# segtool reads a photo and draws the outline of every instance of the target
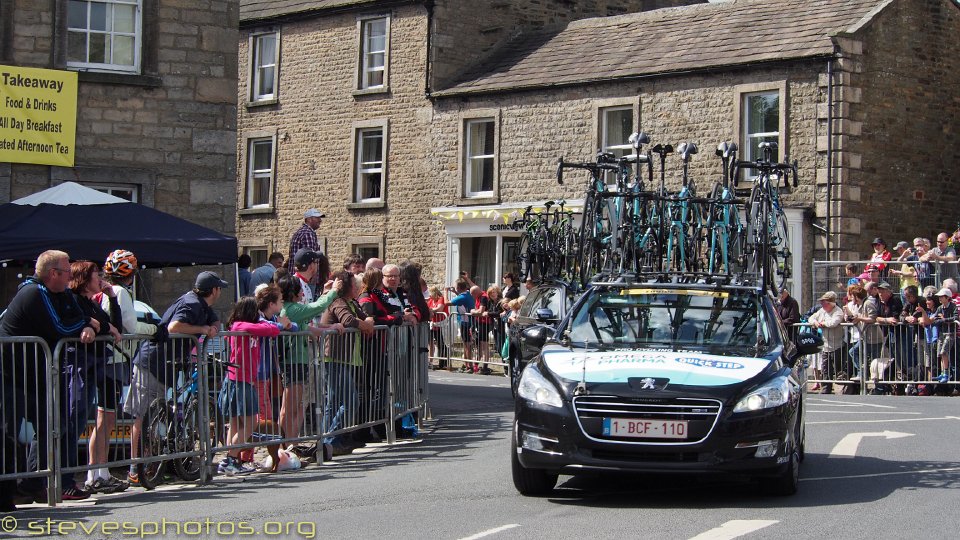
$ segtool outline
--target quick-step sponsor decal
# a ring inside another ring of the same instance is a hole
[[[626,382],[632,377],[670,378],[670,385],[721,386],[738,383],[757,375],[769,364],[769,360],[764,358],[730,357],[691,352],[643,350],[639,351],[621,351],[591,352],[586,354],[584,370],[584,352],[544,351],[544,359],[548,368],[554,373],[566,379],[579,381],[586,373],[586,381],[595,383]]]

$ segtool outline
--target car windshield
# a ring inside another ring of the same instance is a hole
[[[573,345],[581,347],[585,344],[616,347],[640,347],[707,350],[714,354],[742,355],[745,348],[753,348],[759,353],[768,349],[771,344],[770,325],[757,293],[749,290],[735,290],[725,291],[654,289],[611,289],[598,291],[582,304],[570,323],[569,336]]]

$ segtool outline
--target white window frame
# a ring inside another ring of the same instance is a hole
[[[384,14],[359,17],[357,23],[358,47],[357,45],[358,63],[355,78],[355,88],[358,93],[373,93],[389,91],[390,34],[391,16]],[[369,49],[371,29],[379,23],[383,23],[383,49],[373,50]],[[371,74],[382,73],[382,81],[378,84],[370,84]],[[372,60],[375,56],[383,54],[383,66],[374,66]]]
[[[135,185],[128,185],[124,186],[118,185],[94,184],[84,184],[85,186],[103,193],[104,193],[125,199],[127,198],[116,194],[119,192],[131,193],[132,197],[129,201],[136,203],[140,203],[139,187]]]
[[[777,90],[746,93],[741,95],[741,106],[742,114],[741,118],[743,137],[743,159],[753,161],[761,157],[753,154],[752,150],[754,145],[751,143],[755,140],[764,139],[775,137],[778,148],[778,157],[780,153],[779,149],[780,133],[779,129],[775,132],[752,132],[749,123],[750,113],[749,101],[754,98],[776,97],[778,100],[778,109],[780,97]],[[779,109],[778,112],[777,110],[779,124]]]
[[[750,139],[763,136],[777,136],[778,152],[777,158],[782,160],[784,156],[789,156],[789,141],[787,137],[787,130],[789,109],[787,105],[789,99],[787,82],[783,81],[740,85],[734,88],[734,117],[735,139],[740,146],[740,160],[753,160],[762,156],[755,156],[751,155]],[[766,132],[748,133],[747,122],[748,109],[746,105],[747,99],[752,96],[777,93],[779,98],[778,119],[778,132]],[[752,170],[744,174],[751,178],[755,176],[756,172]]]
[[[385,200],[386,180],[387,132],[386,126],[381,124],[356,127],[354,131],[354,142],[355,146],[354,161],[354,202],[359,204],[370,203],[381,203]],[[381,144],[380,160],[367,162],[362,161],[366,146],[365,142],[372,139],[365,136],[379,133]],[[364,188],[368,180],[368,176],[374,174],[380,174],[379,194],[375,197],[364,197]]]
[[[481,118],[472,118],[464,120],[464,193],[466,198],[486,198],[494,196],[497,184],[497,123],[495,117],[485,117]],[[474,134],[474,126],[490,123],[493,127],[493,141],[491,141],[494,153],[473,155],[471,151]],[[476,160],[491,160],[492,168],[491,190],[474,191],[473,164]]]
[[[274,132],[265,134],[251,134],[246,137],[245,146],[246,157],[245,162],[246,170],[242,195],[243,199],[242,210],[272,210],[274,206],[276,167],[277,139]],[[253,147],[262,145],[269,142],[268,148],[270,161],[268,169],[254,169],[254,163],[256,155]],[[258,179],[265,179],[267,183],[267,201],[258,203],[253,202],[254,189]]]
[[[81,0],[87,3],[86,27],[70,27],[69,2],[67,8],[68,12],[67,21],[67,69],[106,72],[139,73],[141,68],[143,37],[142,19],[143,9],[143,0]],[[90,36],[96,34],[103,34],[111,37],[111,61],[113,53],[113,36],[120,36],[133,37],[133,63],[129,65],[107,62],[71,61],[69,46],[71,32],[75,34],[82,33],[86,35],[86,42],[87,60],[89,60],[90,48]],[[115,31],[111,28],[103,30],[90,30],[90,12],[92,3],[101,3],[106,4],[110,14],[109,19],[112,27],[113,18],[113,8],[118,5],[127,6],[134,6],[134,29],[132,33]]]
[[[276,101],[278,96],[278,84],[280,64],[279,60],[281,39],[279,30],[272,29],[267,31],[257,32],[250,35],[249,42],[249,58],[250,72],[249,83],[250,87],[249,100],[254,103],[268,101]],[[273,79],[271,88],[268,93],[259,94],[263,70],[273,68]],[[262,54],[262,40],[270,36],[273,37],[275,44],[273,58],[264,58]]]
[[[626,140],[621,143],[608,140],[608,128],[610,124],[612,114],[616,113],[629,112],[631,118],[632,132],[636,131],[636,116],[634,107],[631,105],[620,105],[599,108],[599,136],[600,142],[599,146],[603,152],[611,152],[620,157],[631,154],[633,149],[631,144]],[[616,173],[613,171],[605,171],[605,183],[610,184],[616,184]]]

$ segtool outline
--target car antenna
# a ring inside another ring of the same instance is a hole
[[[574,396],[579,396],[588,394],[586,383],[586,371],[587,355],[589,351],[589,340],[585,340],[584,345],[585,345],[582,363],[582,377],[580,381],[577,385],[574,391]]]

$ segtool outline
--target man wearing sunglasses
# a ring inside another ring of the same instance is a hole
[[[0,337],[14,337],[37,336],[44,340],[52,352],[60,338],[79,337],[83,343],[91,343],[99,330],[99,324],[94,320],[89,320],[84,316],[76,299],[68,286],[72,277],[68,253],[48,249],[37,258],[35,274],[22,283],[0,321]],[[36,452],[39,468],[45,468],[49,412],[46,407],[48,381],[45,374],[45,359],[37,347],[6,345],[2,353],[3,363],[0,369],[2,375],[3,415],[0,431],[15,430],[24,418],[32,424],[39,438],[30,453]],[[26,469],[22,461],[14,464],[16,432],[0,432],[3,442],[4,470],[22,472]],[[12,510],[12,497],[17,492],[16,483],[0,482],[0,511]],[[20,488],[39,501],[44,499],[42,487],[37,478],[21,483]],[[63,494],[64,499],[76,500],[90,497],[84,490],[74,489]]]

